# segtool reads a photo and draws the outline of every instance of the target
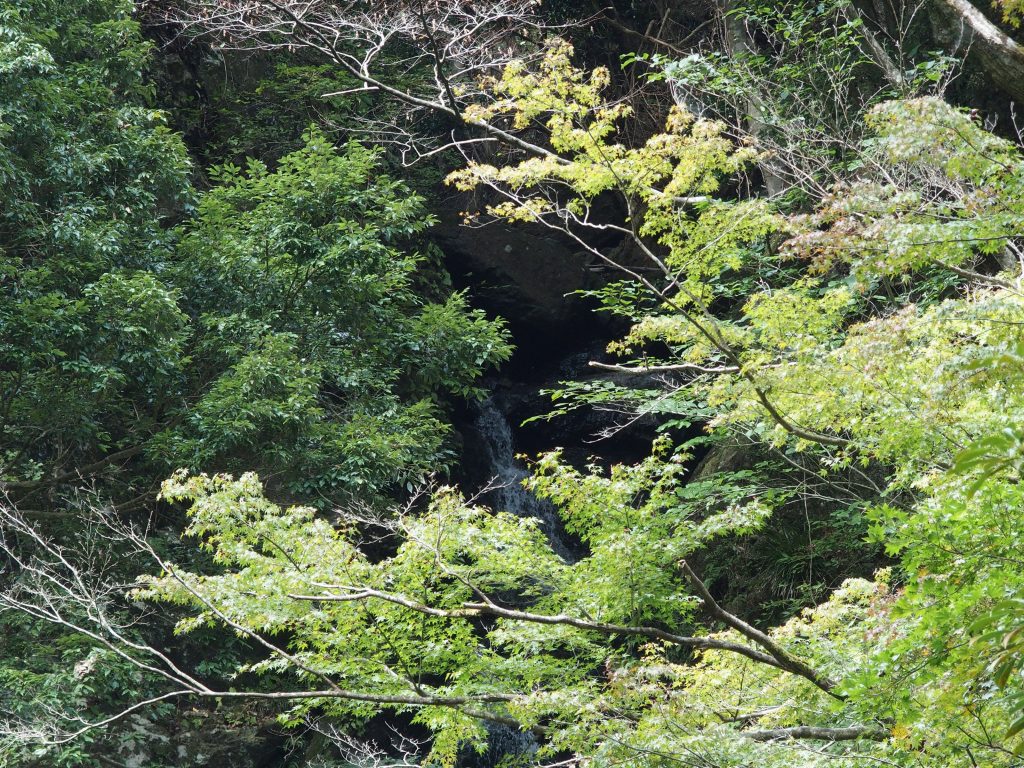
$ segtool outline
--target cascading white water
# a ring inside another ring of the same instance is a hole
[[[484,455],[479,457],[484,465],[493,490],[486,494],[486,501],[496,510],[538,519],[553,549],[562,557],[570,561],[575,559],[563,542],[554,505],[537,497],[522,485],[529,474],[522,462],[516,459],[514,433],[505,412],[494,395],[477,404],[473,427],[477,435]],[[458,764],[459,768],[499,768],[503,766],[530,765],[538,744],[532,734],[504,725],[488,724],[488,748],[483,754],[469,753],[461,757]]]
[[[523,768],[536,764],[533,758],[538,748],[537,740],[530,732],[517,729],[508,725],[489,723],[485,725],[488,732],[488,746],[484,753],[467,753],[458,761],[458,768]]]
[[[568,561],[575,559],[563,540],[556,508],[549,502],[539,498],[523,486],[523,480],[530,476],[525,467],[516,457],[513,431],[506,415],[493,395],[478,404],[474,426],[482,441],[490,476],[497,487],[488,495],[488,500],[495,509],[524,517],[531,517],[540,520],[542,528],[556,552]]]

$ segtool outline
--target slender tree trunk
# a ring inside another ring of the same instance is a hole
[[[757,47],[741,17],[737,14],[730,14],[737,4],[732,0],[721,0],[720,7],[723,17],[726,47],[731,56],[753,55],[757,53]],[[746,103],[746,113],[744,117],[748,133],[756,140],[765,129],[764,114],[758,95],[752,89]],[[759,166],[767,193],[772,197],[782,194],[786,188],[786,181],[772,169],[770,162],[761,162]]]

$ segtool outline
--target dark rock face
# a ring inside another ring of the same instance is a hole
[[[534,226],[517,226],[496,222],[480,226],[464,226],[457,212],[449,210],[433,234],[448,257],[451,271],[473,285],[473,291],[480,303],[512,323],[533,331],[580,322],[588,311],[585,303],[571,293],[595,286],[588,255],[579,251],[579,246],[567,238]]]
[[[510,224],[481,217],[479,222],[466,225],[466,213],[484,212],[488,205],[498,201],[478,194],[454,194],[443,201],[437,210],[439,222],[431,234],[448,256],[447,265],[457,282],[470,286],[482,306],[505,318],[517,329],[525,333],[550,332],[555,325],[561,331],[586,325],[591,339],[602,332],[593,331],[604,322],[592,312],[594,303],[574,293],[597,288],[611,279],[620,279],[622,275],[612,271],[591,248],[629,263],[633,258],[622,252],[622,235],[611,231],[587,230],[580,233],[582,241],[540,224]],[[591,218],[596,221],[622,221],[622,214],[614,198],[596,200]],[[576,346],[571,339],[558,345],[561,354]]]

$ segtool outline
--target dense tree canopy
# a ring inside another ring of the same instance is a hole
[[[3,441],[0,477],[18,509],[71,542],[83,534],[83,492],[129,516],[151,511],[159,479],[177,468],[260,469],[281,490],[322,506],[355,501],[373,506],[451,465],[455,443],[445,419],[453,398],[475,398],[481,372],[508,356],[510,348],[502,325],[469,308],[464,295],[452,292],[435,249],[421,236],[433,221],[419,196],[385,174],[379,153],[356,144],[339,148],[313,129],[301,148],[268,167],[258,160],[207,169],[215,187],[201,194],[190,188],[186,148],[153,105],[155,93],[145,78],[151,51],[125,3],[28,3],[5,10],[1,149],[4,178],[0,320]],[[3,655],[5,685],[23,693],[41,685],[73,709],[83,704],[61,668],[49,676],[51,633],[8,612],[2,620],[15,640]],[[37,644],[25,636],[42,632]]]
[[[0,22],[0,169],[8,189],[0,208],[0,483],[0,758],[10,765],[423,765],[768,766],[1020,766],[1024,742],[1024,570],[1021,566],[1024,156],[1011,102],[1019,7],[1005,2],[1003,24],[962,0],[880,8],[845,3],[711,4],[689,17],[672,8],[610,9],[584,23],[625,33],[620,72],[606,65],[599,46],[567,9],[514,2],[353,4],[199,0],[144,6],[145,17],[212,58],[251,52],[276,82],[341,82],[348,112],[301,114],[304,135],[268,136],[263,113],[236,146],[289,148],[235,164],[194,165],[158,104],[153,52],[127,4],[15,2]],[[465,227],[512,227],[559,244],[598,276],[580,287],[603,318],[589,337],[590,371],[552,387],[546,452],[530,457],[523,487],[557,513],[559,524],[489,506],[471,482],[467,416],[497,383],[481,378],[513,355],[507,326],[473,305],[473,272],[456,292],[431,233],[456,193]],[[584,460],[559,428],[576,413],[612,414],[608,440],[641,423],[650,449],[625,461]],[[951,17],[973,41],[970,55],[948,39]],[[370,105],[368,94],[391,98],[411,112]],[[412,157],[435,165],[399,180]],[[499,733],[520,733],[514,748],[496,749]],[[970,84],[995,84],[980,103]],[[225,155],[223,136],[201,160]]]
[[[509,353],[500,329],[469,310],[461,295],[442,296],[444,285],[411,246],[432,221],[409,188],[382,175],[378,155],[355,144],[341,151],[316,132],[272,171],[256,160],[243,171],[229,164],[209,171],[217,186],[183,209],[172,209],[175,200],[191,201],[184,147],[146,103],[153,97],[142,79],[149,49],[123,7],[99,3],[79,11],[35,6],[15,15],[39,40],[11,28],[11,78],[5,79],[5,165],[10,193],[5,199],[4,405],[7,458],[3,469],[13,486],[39,498],[39,488],[100,475],[143,453],[147,464],[117,482],[151,498],[143,479],[182,467],[262,467],[325,497],[362,485],[372,492],[421,478],[443,466],[449,453],[437,399],[448,393],[470,395],[480,372]],[[176,229],[161,228],[161,216],[173,212],[188,218]]]

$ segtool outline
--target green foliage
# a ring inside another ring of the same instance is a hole
[[[752,157],[752,151],[734,148],[723,135],[724,125],[709,121],[696,121],[682,110],[673,110],[666,121],[666,132],[654,136],[638,150],[614,143],[617,123],[631,114],[626,104],[608,105],[600,94],[608,86],[609,73],[598,68],[589,77],[571,63],[572,48],[565,44],[553,44],[538,74],[524,72],[518,64],[509,67],[501,80],[493,85],[497,100],[490,106],[470,109],[465,118],[471,122],[505,116],[520,129],[536,122],[545,128],[556,151],[572,157],[572,162],[562,162],[554,156],[535,158],[501,168],[471,162],[466,168],[451,173],[447,182],[465,191],[486,183],[506,185],[525,191],[522,199],[496,205],[490,212],[515,221],[538,220],[553,210],[553,202],[540,194],[529,194],[553,183],[563,184],[573,195],[573,200],[560,204],[570,213],[584,218],[597,195],[616,189],[669,217],[674,196],[704,194],[717,191],[722,175],[737,169]],[[660,233],[659,220],[651,215],[649,227]]]
[[[98,539],[85,520],[93,502],[126,515],[154,512],[156,481],[178,467],[264,468],[287,493],[326,506],[346,499],[374,505],[446,467],[452,456],[445,411],[454,398],[476,397],[479,375],[511,354],[506,331],[446,287],[424,235],[432,220],[409,188],[381,173],[381,154],[354,144],[340,150],[317,132],[295,137],[301,144],[272,170],[258,162],[215,170],[216,188],[199,197],[190,189],[186,149],[153,104],[154,90],[148,79],[151,49],[132,17],[132,5],[114,0],[24,1],[0,7],[0,382],[0,546],[22,558],[0,561],[0,589],[21,599],[46,580],[27,566],[48,553],[8,528],[8,504],[26,511],[82,570],[81,589],[100,589],[103,614],[119,619],[130,609],[116,585],[132,579],[140,567],[116,536]],[[15,766],[175,765],[238,764],[267,714],[264,705],[203,706],[189,712],[164,701],[65,745],[49,744],[70,722],[105,719],[138,700],[162,693],[161,683],[97,641],[47,624],[48,612],[20,615],[5,602],[0,619],[0,763]],[[248,646],[212,633],[177,644],[173,651],[211,680],[235,671]],[[167,618],[147,614],[127,633],[133,643],[166,645]],[[89,623],[99,615],[64,592],[58,600],[61,619]],[[157,531],[151,544],[202,571],[210,564],[180,547],[164,547]]]
[[[882,104],[871,112],[867,121],[874,134],[865,146],[864,161],[881,169],[903,167],[908,175],[898,179],[868,172],[832,195],[815,215],[797,221],[799,235],[788,246],[794,251],[813,260],[820,270],[827,270],[837,258],[850,263],[852,277],[863,283],[885,276],[905,276],[931,264],[959,267],[982,256],[999,254],[1020,222],[1021,209],[1013,203],[1022,183],[1019,152],[1012,144],[985,131],[973,118],[933,98]],[[884,232],[884,246],[879,243]]]
[[[668,80],[687,108],[702,116],[719,118],[731,124],[743,125],[765,154],[760,165],[763,176],[785,186],[772,192],[788,206],[799,207],[812,203],[849,164],[857,161],[856,140],[863,132],[862,117],[865,107],[878,98],[880,79],[875,73],[866,52],[859,18],[847,3],[831,1],[812,3],[799,1],[778,3],[730,2],[726,16],[726,51],[703,51],[675,59],[658,54],[649,58],[649,78]]]
[[[58,454],[85,463],[99,451],[118,446],[125,434],[116,427],[125,419],[161,407],[162,391],[182,363],[183,328],[174,290],[155,269],[166,260],[167,238],[160,221],[176,206],[187,202],[187,162],[181,142],[168,131],[163,114],[147,106],[152,92],[143,77],[149,51],[130,15],[131,4],[101,0],[72,4],[37,2],[7,4],[0,15],[0,175],[5,191],[0,207],[0,397],[6,454],[4,473],[22,477],[38,475]]]
[[[148,271],[120,269],[113,263],[80,288],[67,274],[50,292],[7,305],[12,321],[6,329],[47,327],[26,350],[12,337],[7,347],[20,357],[19,368],[10,365],[7,428],[11,477],[37,477],[47,462],[48,434],[65,441],[73,437],[83,454],[144,445],[149,463],[163,473],[180,466],[263,467],[282,474],[294,492],[326,499],[337,493],[370,497],[442,469],[449,454],[441,407],[446,396],[475,397],[475,379],[488,367],[508,357],[510,350],[502,327],[470,309],[460,293],[430,303],[419,294],[418,257],[400,249],[431,225],[418,199],[405,186],[378,173],[378,155],[355,144],[340,152],[315,131],[302,149],[283,158],[274,173],[254,160],[246,173],[231,164],[213,172],[220,185],[201,198],[195,220],[184,227],[173,255],[165,248]],[[55,261],[39,267],[51,275]],[[56,411],[64,423],[52,423]]]
[[[995,5],[1002,10],[1003,20],[1007,23],[1015,27],[1019,27],[1024,10],[1024,6],[1017,0],[999,0]]]
[[[325,94],[352,91],[358,84],[353,78],[328,65],[303,62],[290,56],[234,56],[209,52],[197,66],[195,76],[202,78],[203,92],[192,97],[189,103],[175,105],[175,120],[207,165],[242,161],[248,157],[257,157],[269,162],[302,147],[304,134],[311,122],[327,131],[336,130],[371,112],[372,91],[325,98]],[[163,83],[162,91],[166,98],[192,96],[180,83]]]
[[[671,594],[679,589],[675,564],[712,540],[724,535],[745,533],[761,527],[783,494],[775,494],[743,477],[716,477],[691,487],[682,483],[687,453],[672,450],[670,441],[664,438],[656,442],[652,456],[636,466],[614,466],[607,478],[595,468],[584,474],[564,464],[557,453],[540,458],[526,487],[557,504],[567,530],[579,536],[588,548],[589,556],[573,567],[567,589],[575,595],[570,609],[620,624],[677,623],[689,612],[689,599]]]
[[[616,373],[649,376],[644,386],[588,381],[556,389],[556,414],[588,404],[659,418],[663,431],[705,423],[712,448],[756,444],[757,462],[691,473],[692,449],[660,437],[648,458],[631,466],[573,468],[556,451],[537,458],[526,488],[554,504],[582,549],[574,563],[557,556],[537,521],[479,508],[446,487],[388,517],[383,500],[413,488],[451,459],[443,410],[450,397],[476,397],[479,375],[511,353],[504,328],[424,279],[423,237],[432,220],[407,186],[380,173],[381,154],[354,143],[340,150],[314,129],[276,164],[220,165],[193,212],[181,146],[148,104],[145,46],[125,7],[96,1],[70,6],[25,3],[0,11],[0,174],[10,192],[0,207],[0,378],[3,476],[17,503],[59,507],[63,480],[133,459],[131,476],[101,485],[116,501],[145,493],[155,474],[174,472],[161,493],[168,510],[186,506],[186,531],[203,553],[109,527],[157,563],[127,595],[24,524],[16,530],[53,565],[4,576],[6,605],[32,598],[74,621],[100,623],[108,602],[133,631],[108,645],[58,632],[33,641],[34,619],[0,616],[2,696],[13,691],[13,723],[36,723],[51,715],[104,717],[118,700],[154,697],[182,673],[166,660],[154,623],[132,621],[142,603],[166,609],[185,648],[233,632],[243,644],[199,665],[228,691],[188,683],[200,699],[276,693],[291,701],[280,722],[295,727],[317,717],[354,731],[382,714],[424,727],[433,737],[423,762],[452,766],[467,749],[483,750],[489,721],[534,732],[540,761],[572,755],[596,765],[835,766],[1016,766],[1024,722],[1021,431],[1024,410],[1020,236],[1024,222],[1024,160],[1019,149],[937,98],[839,103],[862,84],[859,25],[840,4],[757,6],[741,12],[772,54],[695,57],[668,66],[666,77],[721,115],[738,108],[751,136],[737,140],[726,123],[673,107],[662,130],[633,147],[623,137],[631,106],[608,96],[610,72],[574,67],[569,46],[552,42],[536,70],[514,61],[464,118],[543,133],[551,150],[500,168],[476,161],[448,178],[462,192],[489,185],[506,193],[491,216],[573,229],[591,224],[599,200],[618,194],[629,220],[595,226],[628,238],[646,265],[594,294],[631,327],[608,351],[626,358]],[[763,632],[725,609],[690,565],[712,577],[752,567],[745,580],[790,578],[791,594],[755,609],[789,614]],[[38,752],[39,734],[3,733],[0,754],[9,763],[85,764],[101,751],[87,742]],[[898,567],[824,587],[808,563],[824,556],[845,576],[856,564],[863,527]],[[754,168],[802,180],[781,208],[765,198],[734,199]],[[156,708],[139,729],[114,729],[126,757],[140,740],[161,741]],[[934,82],[942,62],[910,70],[907,93]],[[286,77],[318,90],[330,72],[277,72]],[[796,547],[784,526],[801,511],[808,545]],[[284,508],[269,500],[253,468],[267,476],[271,494],[305,502]],[[161,220],[174,210],[187,219],[171,232]]]
[[[1000,689],[1011,689],[1015,706],[1019,712],[1024,711],[1024,694],[1015,686],[1011,686],[1011,677],[1019,676],[1024,654],[1024,606],[1019,598],[1002,601],[993,606],[990,611],[976,621],[971,628],[976,634],[974,641],[978,646],[985,649],[988,665],[987,671]],[[1024,714],[1011,723],[1006,732],[1006,739],[1017,737],[1024,728]],[[1014,749],[1015,756],[1024,751],[1024,742],[1018,741]]]
[[[151,49],[132,18],[132,3],[103,0],[63,3],[31,0],[4,4],[0,12],[0,203],[0,475],[3,483],[34,482],[85,466],[140,439],[161,416],[186,367],[189,324],[178,293],[162,270],[171,251],[166,222],[190,206],[189,165],[182,143],[168,130],[166,116],[152,106],[152,89],[145,78]],[[49,721],[51,712],[102,718],[121,702],[149,695],[151,688],[139,683],[134,670],[88,641],[12,611],[0,611],[0,709],[5,726],[0,742],[0,761],[6,765],[94,765],[96,733],[52,751],[44,746],[48,731],[18,733],[19,725]],[[1,578],[6,589],[13,585],[13,564],[5,561]],[[45,506],[54,496],[37,494],[26,506]],[[89,536],[83,528],[72,528],[70,539]],[[156,710],[145,718],[167,715]]]
[[[802,657],[838,682],[841,702],[769,668],[754,673],[743,658],[724,652],[713,666],[686,667],[684,674],[715,693],[711,707],[702,713],[684,699],[693,719],[674,737],[661,725],[649,725],[649,741],[632,742],[623,754],[659,754],[698,749],[716,764],[794,765],[792,751],[734,740],[728,712],[745,725],[764,707],[781,717],[756,716],[761,727],[862,725],[875,735],[822,747],[830,760],[881,759],[895,764],[946,765],[959,748],[984,748],[986,765],[1013,764],[1002,734],[1014,733],[1019,687],[1015,629],[1005,602],[1021,593],[1020,528],[1012,519],[1020,504],[1016,424],[1021,418],[1018,330],[1022,319],[1015,237],[1021,231],[1023,160],[1017,148],[983,130],[972,118],[934,98],[879,104],[866,117],[867,136],[856,149],[857,178],[838,185],[813,214],[781,220],[764,202],[692,201],[686,195],[725,188],[701,185],[710,158],[721,158],[714,134],[693,121],[693,145],[711,142],[700,160],[666,150],[656,174],[615,174],[617,159],[638,151],[617,146],[611,128],[581,133],[594,145],[581,152],[560,121],[547,122],[562,160],[530,160],[505,170],[473,166],[453,179],[503,186],[511,201],[490,211],[508,219],[569,216],[582,205],[562,192],[542,196],[558,184],[569,184],[584,203],[594,191],[591,165],[604,163],[604,189],[647,202],[633,228],[662,246],[650,261],[665,270],[665,289],[648,279],[646,292],[608,291],[609,309],[635,319],[632,330],[609,351],[636,357],[626,370],[680,372],[670,397],[713,412],[712,428],[733,431],[791,454],[810,453],[845,495],[853,489],[830,472],[883,465],[890,476],[869,493],[871,533],[898,561],[908,583],[893,591],[863,582],[850,584],[817,610],[828,621],[792,624]],[[541,109],[579,122],[602,120],[602,102],[588,89],[574,107],[543,101]],[[581,76],[565,67],[550,69],[545,90],[576,100]],[[642,389],[627,393],[593,384],[576,398],[642,402]],[[742,303],[733,300],[747,270],[766,275]],[[639,188],[689,179],[670,196]],[[739,704],[720,706],[721,689],[738,690]],[[972,645],[975,622],[987,616],[990,630]],[[708,211],[708,231],[737,232],[737,237],[698,236]],[[744,166],[724,162],[714,167],[720,179]],[[572,521],[578,497],[559,497]],[[957,294],[948,290],[950,273],[967,282]],[[934,282],[930,288],[902,287],[892,280]],[[605,563],[587,581],[597,585],[613,565]],[[515,120],[519,104],[505,100],[500,107]],[[862,610],[848,615],[844,602],[852,594]],[[994,644],[1000,651],[980,660],[977,648]],[[799,259],[804,268],[782,269],[782,261]],[[660,529],[653,540],[669,544],[673,537]],[[781,266],[773,272],[759,272],[775,258]],[[778,252],[771,243],[782,235],[789,239]],[[728,518],[742,529],[742,515]],[[993,276],[994,262],[1007,271]],[[573,183],[585,171],[587,184]]]
[[[212,172],[220,184],[201,199],[195,223],[186,227],[172,273],[201,330],[191,359],[196,402],[184,424],[164,431],[149,449],[151,458],[169,469],[182,466],[236,469],[256,465],[283,470],[295,493],[328,497],[337,492],[375,495],[396,483],[416,482],[444,465],[447,455],[439,405],[444,395],[476,396],[473,382],[485,368],[508,357],[509,348],[502,328],[471,309],[459,293],[440,303],[426,302],[414,289],[419,258],[398,249],[430,225],[418,198],[403,185],[378,173],[378,155],[353,143],[340,153],[320,132],[309,133],[304,148],[283,157],[274,173],[255,160],[245,172],[229,164]]]
[[[608,475],[570,470],[553,454],[539,462],[531,487],[565,508],[567,525],[589,544],[590,555],[570,566],[554,555],[536,520],[469,506],[453,489],[438,489],[426,510],[403,512],[384,526],[397,541],[393,555],[372,558],[373,535],[356,516],[333,526],[309,508],[284,509],[266,500],[258,478],[177,474],[163,485],[163,498],[188,503],[187,535],[194,536],[224,570],[214,575],[197,574],[165,561],[159,576],[143,577],[135,598],[181,604],[191,609],[176,630],[185,634],[207,625],[224,625],[286,644],[287,654],[275,652],[242,670],[262,674],[281,671],[294,678],[294,685],[319,689],[327,682],[362,695],[360,700],[330,693],[297,702],[284,721],[294,724],[313,711],[348,721],[362,722],[382,710],[407,711],[409,696],[428,698],[415,717],[435,734],[431,759],[450,765],[466,739],[479,744],[485,735],[478,718],[428,700],[465,697],[499,717],[512,715],[525,724],[570,717],[584,705],[583,728],[593,730],[608,712],[603,704],[587,701],[605,688],[597,668],[632,664],[631,643],[615,650],[600,635],[549,622],[503,617],[481,626],[475,601],[500,595],[538,616],[577,615],[603,623],[687,621],[695,607],[674,562],[715,540],[758,528],[766,518],[773,494],[756,495],[743,476],[709,478],[698,491],[681,486],[684,459],[663,441],[640,467],[620,467]],[[564,730],[546,751],[553,753],[579,739],[597,736]],[[487,696],[506,703],[487,705]]]

